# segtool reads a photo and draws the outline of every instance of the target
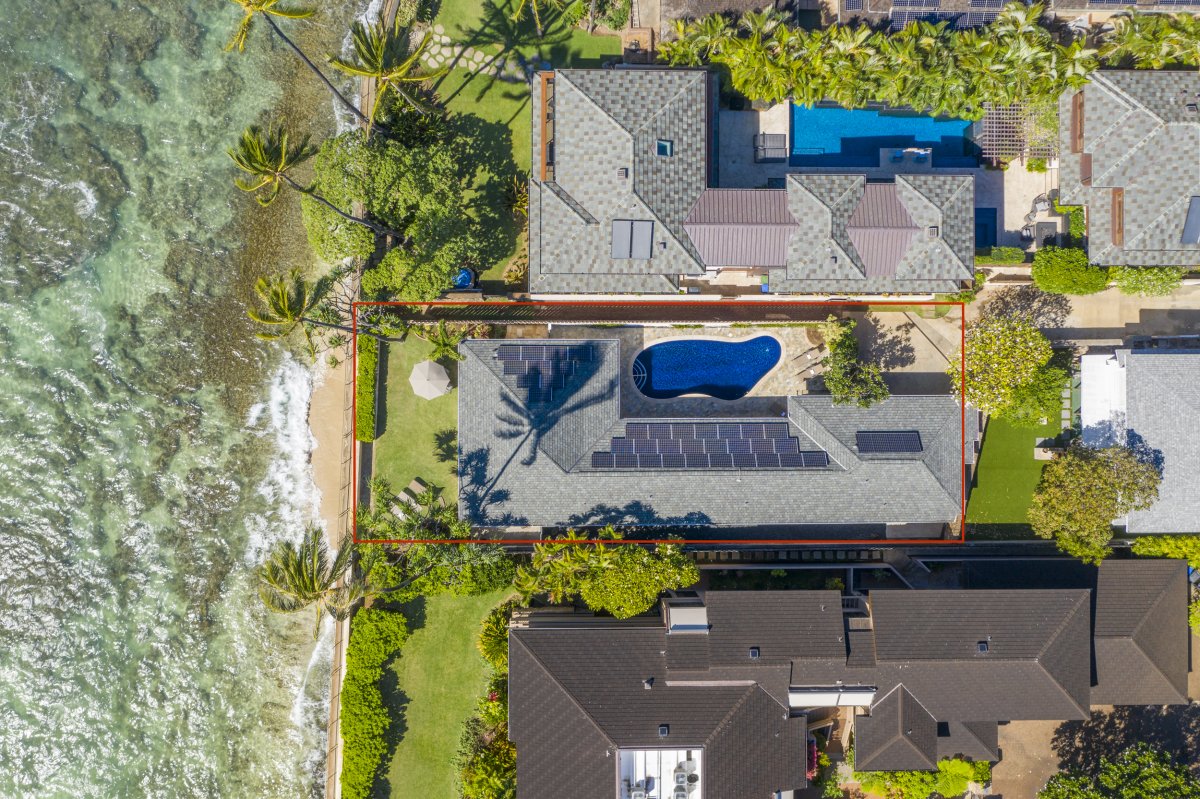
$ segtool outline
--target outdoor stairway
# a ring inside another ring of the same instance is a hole
[[[892,567],[899,578],[908,586],[915,589],[929,587],[931,574],[930,570],[920,562],[912,559],[904,552],[898,549],[888,549],[883,556],[883,561]]]

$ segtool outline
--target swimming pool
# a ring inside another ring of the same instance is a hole
[[[793,104],[791,123],[791,166],[832,167],[878,167],[880,149],[918,147],[932,149],[933,162],[938,166],[972,168],[978,166],[978,150],[969,134],[972,123],[965,120],[931,117],[904,110],[880,109],[849,109],[833,106],[805,107]]]
[[[781,359],[782,348],[778,340],[771,336],[763,335],[736,342],[706,339],[685,339],[662,341],[643,349],[634,360],[632,370],[635,385],[645,396],[658,399],[667,399],[689,394],[705,394],[725,401],[743,398]]]

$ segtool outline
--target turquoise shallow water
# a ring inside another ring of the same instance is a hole
[[[262,609],[249,571],[265,545],[298,534],[317,501],[306,462],[312,445],[305,420],[310,371],[291,357],[254,339],[242,315],[249,285],[258,272],[298,262],[294,205],[268,210],[248,227],[236,215],[258,211],[233,189],[224,149],[236,131],[282,99],[282,88],[268,76],[297,73],[286,54],[267,47],[264,30],[240,58],[221,52],[236,9],[218,0],[119,2],[64,0],[40,4],[0,1],[0,320],[0,797],[290,797],[318,795],[323,763],[327,644],[312,646],[310,618],[270,617]],[[312,23],[313,36],[336,41],[349,11],[337,4]],[[290,100],[291,111],[329,120],[329,107],[301,93]]]

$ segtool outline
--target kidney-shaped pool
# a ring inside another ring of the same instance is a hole
[[[762,335],[753,338],[734,342],[708,339],[683,339],[662,341],[643,349],[636,357],[632,365],[634,384],[646,396],[658,399],[668,399],[690,394],[702,394],[725,400],[735,400],[745,396],[780,360],[783,348],[774,336]]]

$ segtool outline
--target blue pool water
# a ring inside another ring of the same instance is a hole
[[[747,340],[733,342],[699,339],[672,340],[651,345],[637,355],[633,364],[634,383],[642,393],[650,398],[665,399],[688,394],[704,394],[724,400],[735,400],[744,396],[779,362],[782,352],[781,344],[772,336],[760,336]]]
[[[937,166],[970,168],[978,165],[977,149],[969,135],[972,122],[950,118],[936,118],[898,110],[862,109],[851,110],[838,107],[806,107],[793,104],[791,126],[792,151],[790,161],[791,166],[830,167],[878,167],[880,149],[916,147],[931,148],[933,161]]]

